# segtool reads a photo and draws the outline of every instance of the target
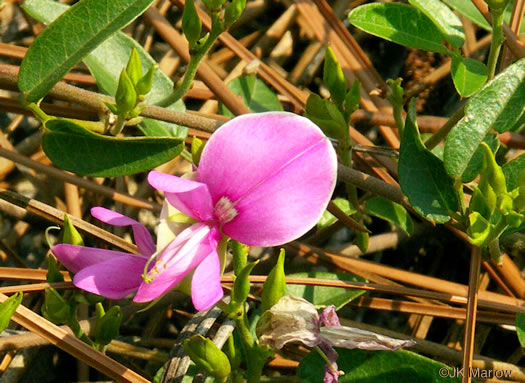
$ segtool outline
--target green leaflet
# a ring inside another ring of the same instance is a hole
[[[151,4],[153,0],[81,0],[49,26],[34,42],[28,50],[21,64],[18,83],[19,88],[27,102],[34,102],[45,96],[50,89],[75,65],[85,56],[112,34],[127,25],[139,15]]]
[[[245,75],[235,79],[228,84],[228,87],[232,90],[234,94],[241,96],[244,102],[252,112],[257,113],[269,111],[283,111],[282,106],[274,92],[261,80],[254,75]],[[219,107],[219,112],[224,115],[233,117],[233,115],[224,105],[220,104]]]
[[[448,176],[440,159],[425,148],[419,136],[416,123],[415,100],[413,99],[410,105],[405,124],[404,134],[401,141],[398,167],[400,187],[408,198],[414,210],[430,221],[438,223],[444,223],[450,219],[449,211],[456,212],[459,207],[458,199],[454,187],[454,181]]]
[[[348,19],[351,24],[368,33],[407,47],[447,54],[448,51],[442,43],[442,39],[441,32],[427,16],[417,9],[409,5],[397,3],[372,3],[357,7],[348,15]]]
[[[339,383],[395,383],[399,382],[408,383],[446,383],[459,383],[462,379],[456,375],[457,371],[443,364],[409,351],[404,350],[392,351],[370,351],[355,349],[350,350],[339,348],[335,349],[340,356],[337,360],[338,368],[346,373],[339,378]],[[323,381],[325,362],[318,353],[312,352],[301,361],[297,373],[303,383],[315,383]]]
[[[451,177],[459,179],[465,171],[471,159],[484,138],[491,128],[500,133],[511,130],[524,113],[525,87],[525,58],[510,66],[481,89],[476,95],[471,98],[465,108],[465,115],[451,131],[446,139],[444,151],[444,163],[446,171]]]
[[[460,48],[464,44],[465,36],[461,20],[456,16],[454,12],[439,0],[409,0],[409,3],[421,11],[434,22],[435,26],[439,29],[444,39],[452,46],[456,48]]]
[[[292,295],[306,299],[318,308],[325,307],[329,305],[335,305],[337,310],[349,302],[364,294],[364,290],[347,289],[338,287],[310,286],[291,284],[286,284],[286,295]],[[366,282],[366,280],[357,276],[350,274],[339,274],[324,272],[310,272],[306,273],[301,273],[289,274],[288,277],[317,278],[331,280],[337,280],[357,282]]]
[[[451,72],[455,87],[461,97],[470,97],[484,85],[488,77],[487,67],[481,62],[477,60],[468,58],[464,58],[458,55],[452,55]]]
[[[183,148],[183,142],[178,139],[167,137],[139,137],[119,138],[97,134],[87,130],[69,121],[56,119],[45,122],[46,133],[42,139],[42,145],[44,150],[53,163],[59,167],[81,175],[96,176],[102,177],[128,175],[151,169],[170,160],[179,154]],[[67,147],[71,150],[63,150]]]

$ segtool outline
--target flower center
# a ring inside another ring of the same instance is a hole
[[[233,204],[228,197],[222,196],[216,204],[214,210],[214,214],[220,224],[224,224],[229,222],[237,216],[238,212],[235,208]]]

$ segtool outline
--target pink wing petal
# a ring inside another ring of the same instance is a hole
[[[220,282],[221,268],[219,257],[215,249],[212,249],[212,251],[196,268],[192,278],[191,289],[192,302],[196,310],[200,311],[208,309],[220,300],[224,295],[222,287]]]
[[[134,239],[141,254],[148,256],[151,256],[155,251],[155,245],[151,235],[145,226],[133,219],[121,214],[102,207],[93,207],[91,211],[92,216],[105,223],[117,226],[131,226],[134,234]]]
[[[52,247],[52,252],[65,267],[74,273],[76,273],[87,267],[110,260],[117,257],[130,256],[130,254],[122,252],[74,245],[66,244],[60,244]]]
[[[178,210],[187,215],[202,222],[207,221],[213,218],[213,207],[211,197],[207,185],[202,183],[154,171],[151,171],[148,175],[148,181],[152,187],[158,190],[164,191],[166,199]]]
[[[224,233],[233,238],[247,244],[262,246],[272,246],[284,243],[301,236],[315,224],[328,204],[336,182],[337,161],[335,152],[329,141],[319,128],[308,119],[287,112],[271,112],[238,117],[223,125],[209,140],[202,155],[199,168],[199,181],[207,184],[214,202],[223,196],[228,197],[233,204],[238,214],[233,220],[223,226]]]
[[[147,283],[142,283],[134,299],[135,302],[143,302],[153,300],[164,294],[173,288],[208,255],[216,248],[220,235],[218,228],[199,223],[191,226],[178,235],[174,241],[163,251],[159,258],[157,267],[160,273],[154,276],[153,282]]]
[[[142,282],[142,274],[148,258],[127,254],[126,255],[113,258],[108,260],[85,268],[76,274],[73,281],[75,285],[79,288],[95,294],[103,296],[110,299],[122,299],[137,290]]]

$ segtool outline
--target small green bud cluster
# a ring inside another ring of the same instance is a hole
[[[133,48],[127,66],[121,72],[115,98],[115,104],[105,103],[108,108],[118,117],[117,123],[110,129],[110,134],[117,135],[121,131],[124,125],[135,125],[141,122],[140,114],[143,108],[137,105],[144,100],[145,96],[151,90],[155,70],[158,66],[153,64],[143,76],[142,67],[139,54],[137,50]]]
[[[508,191],[505,176],[501,168],[497,163],[491,150],[486,144],[482,143],[484,154],[484,170],[482,171],[479,184],[475,187],[469,207],[469,226],[467,230],[470,242],[479,247],[486,247],[498,239],[501,234],[508,228],[518,228],[524,220],[525,202],[525,170],[518,175],[517,186],[512,191]]]
[[[330,99],[325,99],[316,94],[312,93],[307,101],[306,108],[306,116],[318,125],[327,136],[334,138],[340,141],[345,140],[348,136],[348,127],[350,116],[353,112],[359,108],[360,96],[360,85],[356,80],[350,89],[349,88],[340,65],[337,60],[334,53],[330,47],[326,47],[324,68],[323,73],[323,82],[330,93]]]

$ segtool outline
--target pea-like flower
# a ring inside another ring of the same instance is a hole
[[[411,340],[403,340],[395,339],[368,331],[340,325],[339,319],[333,305],[326,307],[320,316],[314,305],[302,298],[291,296],[284,296],[269,310],[264,313],[257,326],[257,334],[261,343],[280,349],[286,344],[292,342],[300,342],[309,347],[319,347],[329,363],[325,368],[324,383],[335,383],[343,372],[338,371],[336,362],[338,355],[333,347],[338,347],[350,349],[356,348],[368,350],[396,350],[400,348],[413,346],[415,342]]]
[[[161,215],[165,223],[160,225],[156,251],[150,235],[142,225],[132,219],[103,208],[92,208],[92,214],[101,221],[119,226],[131,225],[141,256],[118,252],[63,244],[54,247],[53,252],[65,266],[75,273],[74,283],[79,288],[113,299],[121,298],[135,291],[134,302],[144,302],[154,300],[176,286],[191,272],[191,294],[194,307],[199,310],[207,309],[223,297],[220,281],[221,263],[216,249],[224,236],[254,246],[276,246],[293,240],[304,234],[317,222],[327,205],[335,186],[337,169],[336,154],[328,139],[317,126],[308,119],[287,112],[270,112],[240,116],[224,124],[211,136],[202,153],[198,170],[188,179],[151,171],[148,176],[149,183],[158,190],[163,191],[167,202]],[[188,218],[191,224],[178,233],[167,229],[170,223],[179,220],[181,213]]]

